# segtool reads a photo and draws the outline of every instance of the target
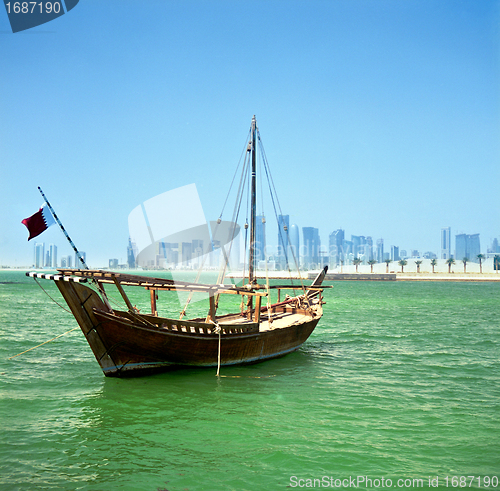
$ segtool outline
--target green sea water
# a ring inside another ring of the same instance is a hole
[[[0,425],[0,490],[127,490],[150,491],[331,489],[464,488],[500,489],[500,283],[356,282],[334,282],[334,288],[326,291],[325,315],[307,343],[298,351],[280,359],[246,367],[221,368],[222,378],[215,377],[215,370],[185,369],[137,379],[105,379],[79,329],[12,360],[7,358],[77,326],[73,317],[51,301],[35,282],[20,272],[0,271]],[[41,282],[56,301],[63,302],[52,282]]]

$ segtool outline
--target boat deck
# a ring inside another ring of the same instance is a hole
[[[261,315],[259,330],[260,332],[283,328],[288,327],[295,324],[299,324],[306,321],[311,320],[311,316],[302,313],[282,312],[280,313],[272,313],[272,322],[269,324],[269,317],[265,314]],[[252,321],[242,316],[232,316],[222,319],[218,319],[218,322],[221,326],[226,325],[239,325],[252,324]]]

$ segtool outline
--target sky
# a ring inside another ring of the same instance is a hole
[[[439,252],[441,227],[451,227],[452,233],[480,233],[482,253],[500,233],[500,0],[255,0],[147,0],[81,0],[70,12],[46,24],[13,34],[6,13],[0,9],[0,265],[30,266],[33,258],[33,242],[57,243],[60,257],[72,251],[55,225],[31,242],[21,220],[36,212],[43,202],[36,186],[41,187],[78,248],[86,253],[90,267],[106,266],[110,257],[125,263],[128,238],[128,215],[137,206],[159,194],[195,182],[207,221],[218,217],[255,114],[284,215],[289,214],[291,223],[319,228],[322,244],[328,244],[328,234],[341,227],[350,234],[383,238],[386,251],[396,244],[400,249]],[[272,216],[272,209],[258,210]]]

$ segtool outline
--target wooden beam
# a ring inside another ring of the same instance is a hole
[[[210,306],[210,310],[208,316],[208,320],[215,322],[216,316],[216,311],[215,298],[214,296],[210,296],[209,298]]]
[[[254,314],[254,322],[259,323],[260,323],[261,309],[261,304],[262,296],[257,296],[256,298],[256,302]]]
[[[135,310],[127,296],[124,291],[119,281],[113,275],[113,279],[116,286],[121,295],[125,302],[130,312],[135,312]]]
[[[157,316],[158,316],[156,301],[157,299],[157,292],[155,289],[151,289],[150,291],[151,301],[151,309],[152,315]]]

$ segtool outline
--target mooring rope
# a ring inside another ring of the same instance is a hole
[[[73,313],[60,304],[54,299],[51,296],[43,287],[38,281],[38,280],[35,276],[34,278],[36,282],[39,286],[54,303],[67,312],[71,314]]]
[[[40,344],[22,352],[17,354],[13,356],[8,358],[9,360],[16,357],[21,355],[27,352],[35,349],[48,343],[73,331],[80,328],[78,326],[57,336],[51,339]]]
[[[216,376],[219,377],[220,372],[221,356],[221,328],[219,324],[215,321],[212,321],[215,326],[215,332],[219,334],[218,343],[218,363]]]

